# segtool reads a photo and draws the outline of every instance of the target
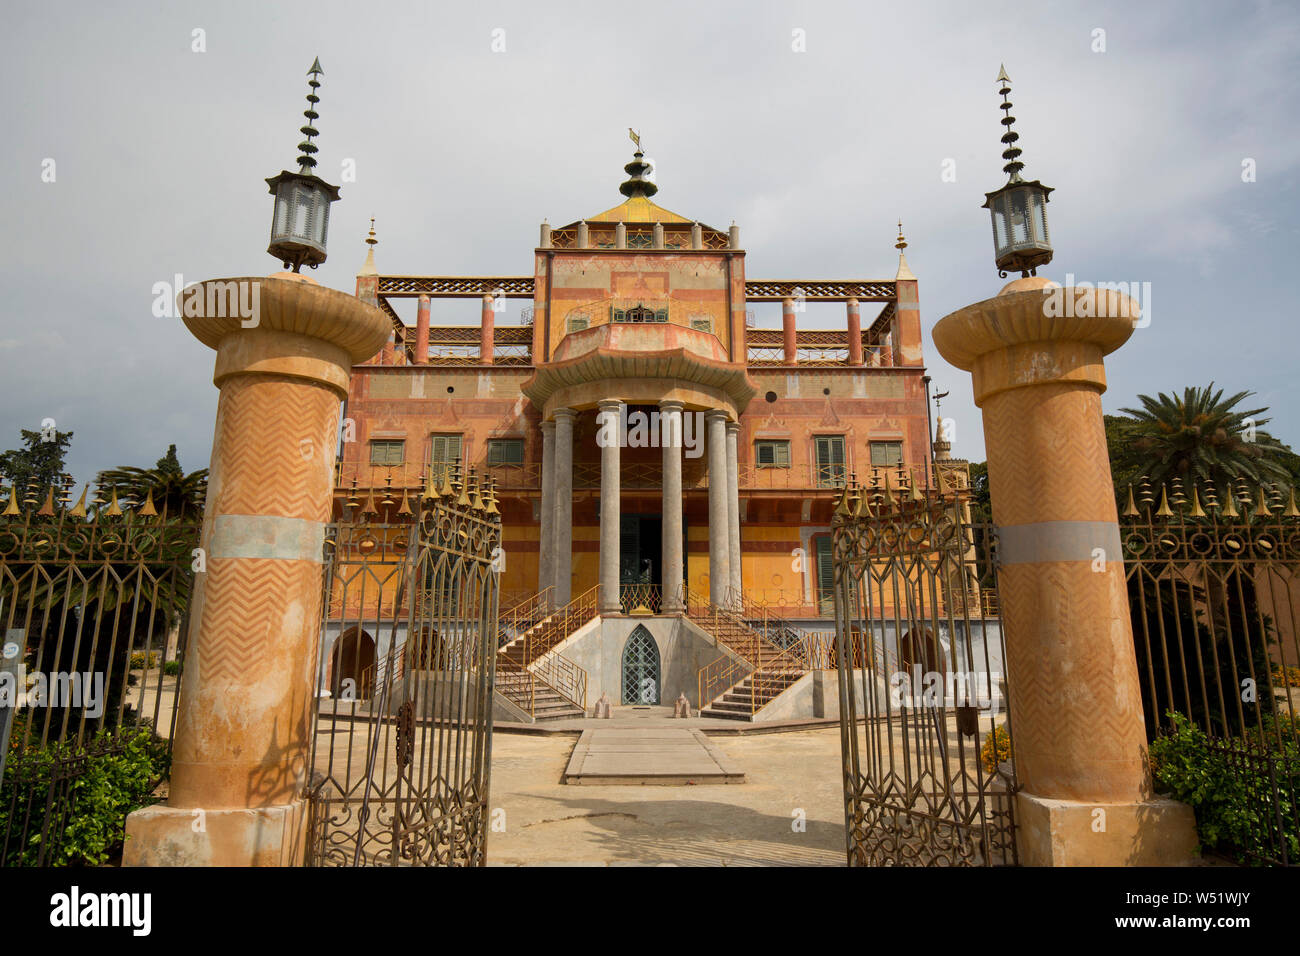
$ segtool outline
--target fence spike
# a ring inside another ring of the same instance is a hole
[[[21,512],[18,507],[18,496],[17,487],[15,483],[10,489],[9,501],[3,513],[4,516],[20,516]],[[1294,492],[1292,498],[1294,507]]]
[[[1128,517],[1138,517],[1140,514],[1135,504],[1133,486],[1131,481],[1128,486],[1127,500],[1127,504],[1123,512],[1123,516]]]
[[[1192,494],[1192,508],[1189,513],[1189,517],[1200,518],[1208,517],[1206,513],[1202,508],[1199,496],[1199,490],[1193,485]]]
[[[1259,489],[1259,498],[1255,513],[1256,516],[1271,517],[1272,513],[1267,503],[1262,485]]]
[[[150,517],[157,516],[158,513],[154,504],[152,496],[152,489],[148,489],[145,505],[137,511],[137,515]]]
[[[1300,517],[1300,509],[1297,508],[1296,496],[1294,487],[1291,487],[1287,506],[1282,515],[1288,517]]]
[[[48,489],[45,502],[37,512],[38,516],[53,516],[54,512],[53,487],[52,486]]]
[[[83,491],[77,503],[70,511],[70,515],[74,517],[83,518],[87,515],[86,504],[89,488],[89,483],[83,489]]]
[[[1162,484],[1161,491],[1160,504],[1155,515],[1162,517],[1173,517],[1174,513],[1169,506],[1167,491],[1166,487]]]
[[[121,516],[123,512],[118,500],[118,496],[115,485],[112,489],[109,507],[104,513],[108,516],[113,517]]]

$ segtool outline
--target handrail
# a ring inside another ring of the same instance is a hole
[[[549,586],[536,594],[499,615],[498,632],[500,646],[514,640],[549,616],[553,597],[553,586]]]
[[[760,706],[761,691],[772,690],[784,685],[786,677],[792,673],[805,673],[808,669],[805,662],[774,644],[742,619],[736,611],[714,605],[706,598],[692,591],[687,591],[687,613],[692,619],[703,622],[706,629],[736,657],[723,656],[702,667],[697,675],[698,699],[702,708],[747,678],[751,680],[750,713],[756,713]]]
[[[543,656],[531,666],[531,673],[542,680],[545,684],[585,712],[586,708],[588,675],[584,669],[565,656],[554,651]]]
[[[773,613],[767,605],[756,602],[744,591],[737,592],[729,590],[729,606],[739,607],[741,616],[749,621],[757,620],[761,622],[761,628],[754,628],[762,637],[770,643],[788,653],[805,669],[809,669],[807,653],[802,640],[803,631],[787,619]],[[786,645],[777,645],[771,641],[769,628],[774,627],[793,636],[797,639]]]
[[[596,585],[547,617],[540,625],[524,636],[524,665],[530,666],[580,627],[597,616],[600,586]]]

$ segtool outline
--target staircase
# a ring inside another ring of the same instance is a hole
[[[583,669],[552,649],[596,616],[598,588],[593,588],[557,611],[549,611],[550,589],[503,614],[499,625],[496,690],[538,721],[577,718],[585,716],[587,675]]]
[[[710,701],[700,709],[700,716],[751,721],[758,712],[808,672],[807,663],[791,650],[784,650],[768,640],[742,618],[743,602],[734,610],[716,606],[692,592],[688,597],[687,612],[692,621],[710,634],[737,657],[723,656],[699,671],[699,701]],[[765,622],[777,620],[764,614]]]

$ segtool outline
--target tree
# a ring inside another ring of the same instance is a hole
[[[1293,478],[1283,456],[1289,450],[1259,429],[1271,419],[1262,417],[1267,407],[1239,411],[1237,405],[1254,393],[1243,390],[1225,399],[1212,381],[1207,388],[1187,387],[1181,396],[1160,393],[1157,398],[1139,394],[1142,409],[1120,409],[1129,418],[1114,425],[1118,455],[1111,455],[1117,482],[1147,475],[1154,486],[1179,477],[1189,488],[1192,482],[1212,482],[1222,499],[1237,479],[1246,479],[1252,486],[1273,482],[1290,482]]]
[[[0,474],[16,489],[20,497],[26,494],[34,486],[36,497],[42,501],[51,487],[61,488],[63,483],[64,459],[73,436],[73,432],[49,431],[36,431],[20,429],[23,448],[6,451],[0,455]]]
[[[186,474],[178,460],[175,444],[170,444],[166,454],[150,469],[127,466],[101,471],[96,479],[101,489],[114,488],[123,507],[140,507],[152,495],[154,506],[161,513],[176,517],[196,517],[202,513],[205,499],[208,469],[200,469]]]

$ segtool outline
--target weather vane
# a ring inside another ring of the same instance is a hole
[[[638,151],[641,151],[641,145],[640,134],[631,127],[628,127],[629,138],[635,143]]]

